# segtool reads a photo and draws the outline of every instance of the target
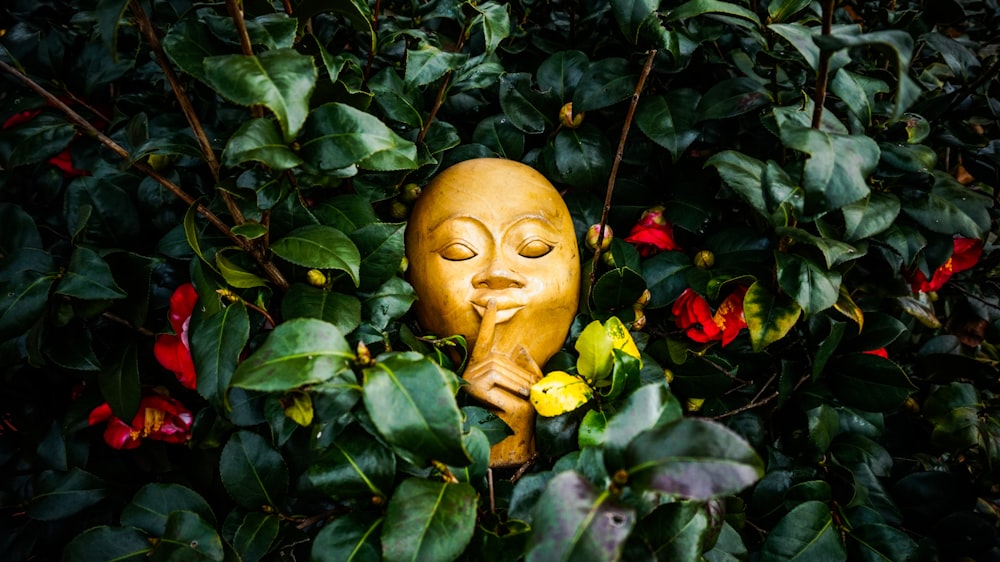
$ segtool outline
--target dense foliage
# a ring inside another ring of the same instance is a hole
[[[985,560],[1000,557],[1000,406],[997,401],[1000,324],[994,201],[1000,188],[1000,8],[995,0],[769,0],[393,1],[4,0],[0,25],[0,557],[6,560],[663,560]],[[466,343],[450,334],[424,334],[408,312],[416,297],[406,280],[403,237],[408,209],[430,177],[451,163],[484,155],[526,161],[564,192],[584,259],[583,302],[564,349],[545,366],[546,384],[535,389],[539,454],[522,468],[487,471],[489,448],[508,428],[459,388]]]

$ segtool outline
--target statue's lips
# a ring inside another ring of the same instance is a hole
[[[496,318],[495,323],[499,324],[507,321],[514,317],[515,314],[525,307],[525,305],[509,300],[492,298],[496,301],[497,305]],[[486,310],[486,305],[489,299],[475,300],[471,303],[480,317],[484,317]]]

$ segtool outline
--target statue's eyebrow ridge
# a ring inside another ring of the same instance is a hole
[[[446,223],[456,220],[470,221],[485,229],[487,227],[479,219],[469,214],[462,213],[448,216],[442,219],[430,227],[428,232],[433,232]]]

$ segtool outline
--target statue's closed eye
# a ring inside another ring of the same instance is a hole
[[[523,243],[518,249],[518,253],[520,256],[533,259],[543,257],[553,250],[554,246],[540,239],[531,239]]]
[[[476,256],[477,254],[474,250],[467,245],[460,242],[453,242],[440,250],[439,253],[444,260],[453,261],[462,261],[470,259]]]

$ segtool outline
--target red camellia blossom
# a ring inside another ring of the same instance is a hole
[[[692,289],[686,289],[674,303],[672,308],[676,325],[683,330],[690,339],[700,343],[706,343],[714,341],[721,341],[723,346],[728,345],[746,325],[743,310],[743,301],[748,287],[740,286],[724,299],[714,314],[705,299]]]
[[[919,270],[914,271],[910,277],[911,288],[916,292],[933,292],[942,288],[952,275],[972,268],[979,260],[983,251],[983,240],[977,239],[956,237],[953,242],[954,247],[952,256],[942,265],[934,271],[930,280],[926,278],[925,274]]]
[[[674,239],[672,225],[662,216],[665,210],[664,206],[654,206],[643,212],[638,223],[632,227],[628,236],[623,240],[634,245],[643,258],[664,251],[679,249]]]
[[[90,413],[88,421],[91,426],[107,421],[104,437],[107,444],[117,450],[138,448],[144,438],[177,444],[186,442],[190,437],[190,431],[194,416],[183,404],[174,399],[156,394],[151,394],[141,398],[139,408],[130,425],[112,414],[110,406],[106,403],[96,408]]]
[[[887,359],[889,358],[888,353],[884,347],[876,349],[864,351],[863,353],[878,356]]]
[[[56,155],[49,158],[47,162],[59,168],[63,173],[64,177],[68,177],[84,176],[91,175],[88,171],[76,169],[73,165],[71,152],[68,147]],[[33,110],[27,110],[16,114],[7,119],[0,128],[5,130],[30,121],[42,113],[42,109],[35,109]]]
[[[175,334],[161,334],[157,336],[154,348],[154,354],[156,358],[163,367],[174,372],[180,382],[185,388],[196,389],[197,379],[189,346],[188,333],[189,322],[198,298],[198,294],[192,284],[188,283],[177,288],[171,296],[170,301],[169,321]]]

